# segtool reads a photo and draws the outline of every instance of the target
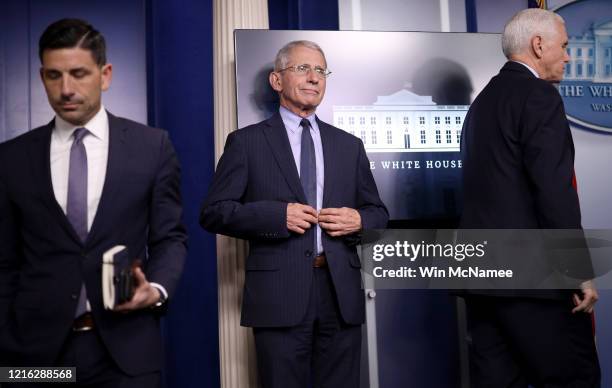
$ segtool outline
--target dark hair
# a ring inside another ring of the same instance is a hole
[[[68,48],[79,48],[91,51],[94,61],[100,66],[106,65],[106,47],[105,40],[101,33],[95,29],[86,21],[78,19],[69,19],[67,18],[56,21],[48,26],[41,36],[39,42],[39,56],[41,63],[44,50]]]

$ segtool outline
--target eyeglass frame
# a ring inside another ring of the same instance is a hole
[[[314,71],[319,78],[325,79],[329,77],[332,73],[329,69],[318,66],[312,67],[308,64],[301,64],[299,65],[294,65],[281,69],[275,71],[279,73],[288,70],[290,70],[298,74],[305,75],[310,71]],[[300,67],[307,67],[302,71],[297,69]],[[323,72],[316,70],[319,69]]]

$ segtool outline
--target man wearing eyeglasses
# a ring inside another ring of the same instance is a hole
[[[270,85],[280,96],[280,111],[264,121],[233,132],[229,135],[211,187],[200,214],[201,225],[208,231],[249,240],[250,252],[247,261],[241,325],[253,327],[261,382],[264,388],[321,387],[359,387],[361,325],[364,321],[364,296],[361,287],[360,263],[356,251],[362,229],[385,228],[389,213],[379,197],[362,142],[357,138],[318,119],[314,113],[324,95],[329,72],[323,51],[317,44],[307,41],[293,41],[280,49],[275,59],[275,69],[269,76]]]

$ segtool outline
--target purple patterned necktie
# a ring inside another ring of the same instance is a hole
[[[88,172],[87,167],[87,156],[85,147],[83,143],[83,138],[89,133],[87,129],[83,128],[77,128],[74,133],[74,140],[71,147],[70,156],[66,215],[82,242],[85,242],[88,233],[87,216],[87,210],[88,206],[87,199]]]
[[[74,133],[74,139],[70,153],[70,157],[66,214],[68,219],[83,243],[85,242],[88,234],[88,224],[87,215],[88,205],[87,196],[88,176],[87,155],[85,147],[83,143],[83,138],[90,132],[84,128],[77,128]],[[83,284],[80,291],[75,318],[86,312],[86,303],[87,299],[85,285]]]

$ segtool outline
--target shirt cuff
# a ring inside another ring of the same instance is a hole
[[[165,288],[160,284],[153,282],[148,283],[153,287],[155,287],[162,295],[165,301],[166,300],[168,299],[168,294]]]

